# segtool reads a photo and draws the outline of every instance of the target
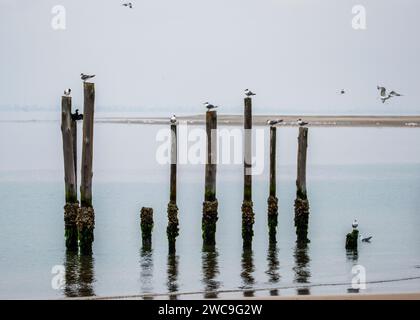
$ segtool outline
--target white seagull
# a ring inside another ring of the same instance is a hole
[[[71,93],[71,89],[69,88],[65,90],[64,91],[64,95],[66,96],[70,96]]]
[[[250,89],[245,89],[245,95],[248,97],[255,96],[256,94],[249,90]]]
[[[126,7],[129,7],[131,10],[133,7],[133,6],[131,2],[127,2],[129,3],[123,3],[122,5]]]
[[[367,237],[363,237],[361,234],[359,237],[362,242],[370,242],[372,238],[372,236]]]
[[[297,121],[297,124],[300,126],[304,126],[308,124],[308,122],[306,122],[299,118]]]
[[[175,115],[172,115],[171,119],[170,117],[170,123],[172,124],[176,124],[177,120],[177,119]]]
[[[207,109],[210,110],[215,109],[218,107],[216,106],[215,106],[209,103],[210,102],[205,102],[204,104]]]
[[[94,77],[96,76],[94,75],[86,75],[83,73],[80,74],[82,80],[85,82],[85,81]]]
[[[279,119],[275,120],[267,120],[267,124],[271,126],[273,126],[282,122],[283,122],[283,119]]]
[[[356,229],[358,227],[358,223],[357,219],[354,219],[353,223],[352,224],[353,229]]]
[[[383,104],[384,102],[393,97],[399,96],[403,96],[395,91],[392,91],[387,94],[386,89],[386,88],[381,86],[377,86],[377,88],[380,92],[380,98]]]

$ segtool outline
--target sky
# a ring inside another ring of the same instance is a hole
[[[416,0],[179,0],[132,0],[134,9],[123,7],[120,0],[0,0],[0,111],[43,109],[58,111],[63,90],[69,87],[73,90],[73,100],[76,105],[82,105],[82,84],[79,78],[81,72],[95,74],[97,111],[115,111],[128,110],[150,114],[177,113],[197,114],[203,111],[202,103],[206,101],[219,105],[221,113],[243,113],[243,89],[249,88],[257,93],[254,102],[254,113],[329,114],[418,114],[420,110],[418,90],[420,73],[420,44],[418,39],[420,2]],[[352,8],[356,5],[363,5],[366,11],[366,29],[355,30],[352,26],[353,17]],[[53,18],[52,7],[62,5],[65,9],[65,30],[54,30],[51,25]],[[382,85],[405,95],[382,104],[378,97],[377,85]],[[342,89],[346,89],[346,95],[337,94]]]

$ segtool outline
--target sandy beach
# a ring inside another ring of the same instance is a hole
[[[283,122],[278,125],[279,127],[284,126],[297,126],[296,120],[300,118],[305,121],[309,122],[308,126],[324,127],[332,126],[337,127],[418,127],[420,124],[420,116],[331,116],[313,115],[309,116],[297,115],[253,115],[253,125],[257,126],[266,125],[267,119],[283,119]],[[168,124],[170,118],[160,117],[97,117],[95,122],[102,123],[153,124]],[[218,114],[218,123],[224,125],[243,125],[243,115],[228,115]],[[179,116],[177,121],[195,125],[204,124],[205,116],[204,115]]]

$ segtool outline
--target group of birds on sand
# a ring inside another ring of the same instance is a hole
[[[370,243],[370,242],[372,238],[372,236],[365,237],[361,234],[360,233],[359,237],[362,242],[365,242]],[[358,223],[357,219],[355,219],[352,224],[352,228],[355,229],[357,229],[358,225]]]
[[[385,87],[377,85],[377,90],[379,90],[379,97],[382,102],[383,103],[384,103],[391,98],[403,96],[404,95],[400,94],[393,90],[388,93],[387,94],[387,90]],[[347,94],[345,93],[347,92],[343,89],[341,89],[339,93],[341,95]]]

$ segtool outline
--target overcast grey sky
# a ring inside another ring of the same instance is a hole
[[[177,111],[191,113],[202,113],[202,102],[208,100],[222,106],[221,112],[242,113],[242,90],[249,87],[258,93],[254,105],[255,113],[279,113],[390,114],[418,114],[420,110],[419,84],[420,72],[419,60],[420,1],[414,0],[160,0],[133,0],[134,10],[123,7],[120,0],[0,0],[0,108],[19,106],[34,106],[58,109],[63,88],[72,87],[75,103],[80,105],[82,100],[82,88],[79,73],[95,73],[98,111],[110,107],[157,113]],[[352,29],[352,7],[359,4],[364,5],[367,13],[367,30]],[[66,9],[66,30],[53,30],[51,8],[56,5],[63,5]],[[392,99],[383,105],[377,97],[377,84],[402,92],[405,97]],[[342,97],[337,92],[343,87],[349,92]]]

